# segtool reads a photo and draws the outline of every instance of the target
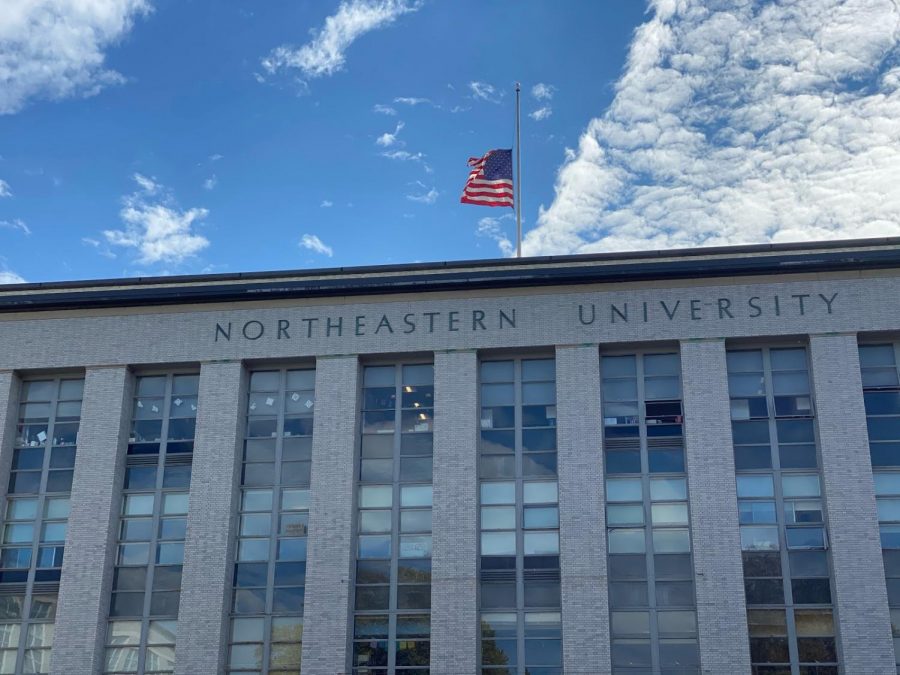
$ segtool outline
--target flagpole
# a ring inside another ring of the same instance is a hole
[[[516,197],[515,201],[516,213],[517,237],[516,257],[520,258],[522,254],[522,236],[521,213],[521,185],[522,181],[521,168],[521,151],[520,128],[520,83],[516,81],[516,119],[515,123],[516,143]]]

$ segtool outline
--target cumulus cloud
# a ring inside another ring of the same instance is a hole
[[[544,83],[538,83],[532,87],[531,93],[534,98],[540,101],[544,100],[548,101],[552,99],[555,91],[555,86]]]
[[[784,4],[751,0],[711,5],[701,0],[651,0],[652,16],[637,30],[612,104],[602,116],[593,119],[559,171],[553,204],[540,210],[537,227],[524,240],[525,254],[544,254],[900,235],[900,65],[900,11],[893,0],[801,0]]]
[[[134,250],[139,264],[168,263],[180,263],[198,253],[209,245],[209,240],[193,231],[194,226],[206,218],[208,212],[205,208],[180,209],[170,192],[154,179],[140,174],[134,174],[133,178],[139,189],[123,198],[123,207],[119,213],[125,228],[103,231],[104,240],[112,246],[118,246]]]
[[[536,100],[543,102],[542,106],[529,113],[529,117],[536,121],[542,121],[548,118],[552,115],[552,107],[549,102],[552,100],[555,92],[555,86],[544,83],[538,83],[532,87],[531,94]]]
[[[502,93],[498,94],[497,89],[492,85],[488,83],[476,81],[469,82],[469,85],[473,98],[493,102],[498,102],[498,98],[502,97]]]
[[[395,150],[397,151],[383,152],[382,155],[387,158],[398,161],[411,161],[418,162],[423,161],[426,156],[424,153],[419,152],[413,153],[403,150]]]
[[[25,279],[18,274],[9,270],[0,270],[0,285],[5,284],[10,284],[27,283]]]
[[[374,112],[390,116],[394,116],[398,113],[393,107],[381,104],[376,104],[373,108]]]
[[[304,234],[299,242],[299,246],[319,254],[329,257],[333,257],[333,251],[332,247],[325,244],[318,236],[311,234]]]
[[[204,189],[211,191],[216,187],[218,181],[217,177],[214,173],[213,175],[205,180],[203,184]]]
[[[0,220],[0,228],[18,230],[22,232],[26,235],[31,235],[31,231],[25,222],[20,219],[15,219],[11,220]]]
[[[320,207],[321,208],[330,208],[333,206],[333,202],[329,200],[326,199],[321,202]]]
[[[312,41],[298,48],[286,45],[278,47],[262,60],[262,66],[270,74],[289,69],[299,70],[302,75],[309,79],[332,75],[342,69],[346,61],[345,53],[355,40],[368,32],[391,25],[401,16],[419,9],[422,3],[405,0],[348,0],[340,4],[336,13],[326,18],[323,28],[313,33]]]
[[[406,198],[411,201],[428,205],[433,205],[436,201],[440,193],[433,187],[429,188],[419,180],[414,183],[424,191],[420,194],[410,194],[406,195]]]
[[[513,219],[512,215],[509,214],[498,217],[485,217],[479,220],[476,232],[476,236],[488,238],[496,243],[501,253],[505,257],[511,257],[515,252],[515,246],[508,236],[503,232],[502,225],[503,221]]]
[[[74,96],[92,96],[107,86],[125,82],[123,75],[104,67],[106,49],[122,40],[131,29],[136,18],[152,10],[148,0],[4,0],[0,16],[0,114],[15,114],[36,98],[56,100]]]
[[[376,139],[376,144],[377,144],[383,147],[389,147],[398,142],[397,137],[399,133],[405,126],[404,122],[400,121],[399,120],[393,133],[386,132]]]
[[[398,97],[394,99],[395,104],[396,103],[412,106],[415,106],[423,104],[429,104],[431,103],[430,99],[426,98],[412,97]]]
[[[8,183],[4,180],[0,178],[0,198],[12,197],[12,192],[10,187]]]

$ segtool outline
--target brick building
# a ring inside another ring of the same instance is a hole
[[[0,289],[0,490],[4,490],[0,552],[0,673],[295,674],[353,675],[684,675],[738,673],[765,675],[891,674],[898,672],[892,627],[900,607],[900,239],[286,272],[20,285]]]

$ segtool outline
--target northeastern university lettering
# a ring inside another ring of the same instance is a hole
[[[467,309],[397,313],[384,312],[365,314],[314,316],[288,315],[272,319],[253,318],[241,321],[217,321],[214,330],[214,342],[230,342],[234,340],[256,341],[262,339],[287,340],[423,334],[444,334],[515,330],[521,328],[523,321],[534,316],[521,308],[508,307],[503,309]],[[798,293],[778,295],[755,295],[747,297],[682,298],[633,301],[620,299],[604,302],[582,302],[572,305],[571,320],[574,328],[607,324],[627,324],[707,321],[728,321],[737,319],[819,317],[835,314],[839,293]]]
[[[393,315],[385,313],[370,315],[312,317],[280,318],[270,325],[258,320],[250,320],[236,325],[234,322],[216,323],[215,332],[215,341],[230,341],[234,337],[255,341],[269,334],[277,339],[336,337],[376,335],[448,332],[500,330],[516,327],[516,309],[491,311],[476,309],[464,311],[434,311]]]
[[[590,325],[596,322],[622,323],[639,322],[648,323],[658,320],[688,319],[693,321],[747,318],[794,316],[804,316],[811,313],[832,314],[838,293],[829,294],[799,294],[764,296],[752,296],[741,302],[729,297],[721,297],[714,300],[688,299],[609,303],[604,317],[601,310],[594,303],[578,305],[578,320],[583,325]]]

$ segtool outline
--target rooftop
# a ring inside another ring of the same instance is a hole
[[[242,273],[129,278],[19,284],[0,286],[0,312],[13,312],[84,308],[165,305],[195,303],[405,293],[418,293],[472,289],[551,286],[650,280],[662,280],[900,268],[900,237],[835,241],[753,245],[631,252],[445,262]]]

